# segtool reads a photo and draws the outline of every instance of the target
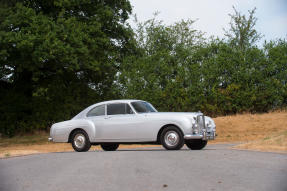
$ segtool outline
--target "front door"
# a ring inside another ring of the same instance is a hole
[[[134,113],[129,104],[125,103],[114,103],[112,104],[108,104],[107,107],[107,114],[105,119],[104,126],[101,130],[101,136],[105,142],[111,141],[112,142],[132,142],[149,141],[152,139],[147,139],[145,136],[144,138],[141,132],[141,128],[143,127],[142,123],[144,122],[141,116],[138,115]]]

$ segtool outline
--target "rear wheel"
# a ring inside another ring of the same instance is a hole
[[[177,150],[181,149],[184,144],[184,141],[183,136],[181,132],[177,127],[173,126],[169,126],[162,131],[160,139],[162,144],[165,149],[170,150]]]
[[[91,144],[89,140],[89,138],[86,132],[82,130],[75,130],[77,131],[73,132],[71,142],[72,142],[72,146],[75,151],[80,152],[85,152],[89,150],[91,146]]]
[[[113,151],[117,150],[117,149],[119,146],[119,144],[105,143],[106,144],[101,144],[101,148],[106,151]]]
[[[192,150],[200,150],[204,148],[207,144],[207,140],[195,139],[191,140],[186,141],[186,146]]]

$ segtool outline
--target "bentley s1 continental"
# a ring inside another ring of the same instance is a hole
[[[209,117],[204,115],[200,112],[158,112],[149,102],[138,100],[114,100],[98,103],[90,106],[70,120],[53,124],[50,130],[50,134],[49,141],[58,142],[66,142],[71,143],[75,151],[81,152],[88,151],[92,145],[100,145],[103,150],[110,151],[116,150],[120,144],[125,144],[138,143],[161,144],[167,150],[180,150],[185,143],[188,148],[195,150],[199,150],[205,147],[208,141],[215,139],[216,126],[213,120]]]

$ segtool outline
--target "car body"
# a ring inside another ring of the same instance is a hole
[[[215,139],[215,131],[216,127],[214,121],[209,117],[204,115],[200,112],[158,112],[150,103],[140,100],[112,100],[98,103],[90,106],[81,112],[70,120],[53,124],[50,130],[50,141],[59,142],[71,142],[76,151],[84,151],[88,150],[87,148],[83,149],[77,149],[78,145],[83,146],[82,142],[94,145],[99,144],[108,147],[112,145],[116,146],[121,143],[147,143],[162,144],[167,149],[179,149],[184,143],[191,142],[203,142],[205,147],[207,140]],[[169,147],[163,144],[164,140],[176,142],[180,141],[180,145],[176,147]],[[166,129],[170,129],[169,134],[164,136],[162,133]],[[106,150],[116,150],[114,149],[103,149]]]

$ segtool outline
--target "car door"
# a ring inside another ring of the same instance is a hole
[[[103,127],[101,130],[101,137],[107,141],[122,141],[120,142],[128,141],[132,139],[133,139],[135,134],[133,132],[136,124],[135,123],[135,115],[133,111],[127,103],[111,103],[106,106],[107,111]]]
[[[139,119],[137,115],[133,111],[128,103],[114,103],[110,104],[107,104],[107,114],[103,129],[102,130],[102,136],[106,140],[101,140],[107,142],[109,141],[114,142],[132,142],[149,141],[145,139],[144,139],[139,132],[140,132],[140,125],[143,121]]]

